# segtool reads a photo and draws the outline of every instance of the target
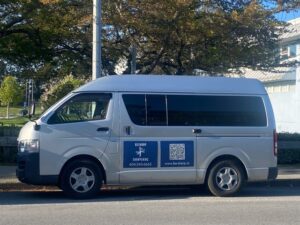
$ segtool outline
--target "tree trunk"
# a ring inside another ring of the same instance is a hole
[[[7,107],[6,118],[9,119],[9,104],[8,102]]]

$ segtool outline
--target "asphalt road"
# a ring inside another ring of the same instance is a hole
[[[263,183],[248,185],[237,197],[223,198],[213,197],[202,187],[196,189],[185,187],[169,188],[165,187],[155,188],[144,188],[124,190],[115,190],[105,191],[95,199],[82,201],[68,199],[59,191],[46,192],[41,191],[37,192],[4,192],[0,193],[0,225],[16,225],[20,224],[29,225],[63,224],[63,225],[122,224],[138,225],[149,224],[149,225],[160,224],[166,225],[171,224],[196,224],[221,225],[225,224],[236,225],[267,225],[271,224],[286,225],[291,224],[295,225],[300,224],[300,180],[294,180],[292,181],[283,181],[275,184],[271,183]]]

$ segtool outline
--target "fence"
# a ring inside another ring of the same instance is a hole
[[[0,126],[0,163],[2,162],[11,163],[15,162],[16,158],[17,148],[17,137],[19,133],[20,129],[20,127],[16,127],[12,126],[9,127],[5,126]]]
[[[13,127],[15,126],[8,127],[4,126],[0,126],[0,163],[6,162],[7,163],[14,163],[16,159],[17,147],[17,137],[20,131],[20,127]],[[294,134],[289,135],[285,134],[279,141],[278,146],[279,151],[278,158],[278,162],[281,164],[300,163],[300,136],[295,138]],[[293,137],[292,139],[289,137]]]

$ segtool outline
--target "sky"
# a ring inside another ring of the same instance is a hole
[[[295,10],[297,11],[292,11],[288,13],[280,13],[276,15],[276,18],[282,21],[286,21],[298,18],[300,18],[300,10]]]

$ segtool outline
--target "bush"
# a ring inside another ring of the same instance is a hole
[[[48,108],[69,93],[80,86],[85,83],[84,80],[77,79],[72,76],[73,75],[68,75],[70,76],[67,76],[62,80],[57,83],[51,85],[45,92],[41,97],[41,102],[43,109],[44,110]]]
[[[17,147],[12,147],[5,150],[0,146],[0,164],[9,164],[16,163],[17,155]]]
[[[300,141],[300,134],[298,133],[279,133],[278,136],[278,140],[281,141]]]
[[[278,164],[299,164],[300,162],[300,146],[299,149],[279,149],[278,154]]]
[[[300,145],[299,148],[294,149],[296,148],[291,149],[285,148],[286,149],[279,148],[278,153],[278,164],[296,164],[300,163]],[[299,141],[300,143],[300,134],[296,133],[279,133],[278,136],[278,140],[280,145],[280,142],[287,142],[292,141],[290,142]]]

